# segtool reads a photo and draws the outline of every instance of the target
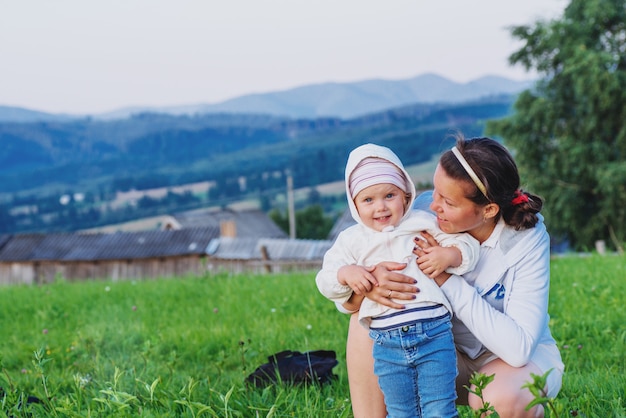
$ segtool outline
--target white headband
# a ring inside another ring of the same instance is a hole
[[[466,160],[455,145],[451,150],[461,164],[476,186],[488,200],[490,200],[487,195],[487,191],[485,186],[479,178]]]

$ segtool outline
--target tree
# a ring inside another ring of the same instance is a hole
[[[544,214],[551,233],[569,239],[573,247],[579,249],[591,247],[595,240],[608,238],[616,248],[621,250],[626,239],[626,18],[626,2],[622,0],[572,0],[561,18],[550,21],[539,21],[530,26],[516,26],[511,29],[512,36],[522,41],[523,46],[509,57],[510,64],[522,64],[528,70],[533,68],[542,76],[535,88],[524,92],[518,97],[511,117],[487,123],[487,134],[501,136],[507,146],[513,151],[526,187],[545,198]]]
[[[297,239],[313,239],[322,240],[326,239],[333,225],[333,219],[324,215],[323,208],[319,205],[312,205],[295,212],[296,230]],[[284,231],[289,233],[289,224],[288,215],[276,209],[269,212],[269,217]]]
[[[268,215],[274,222],[280,228],[289,235],[289,222],[287,214],[285,214],[279,210],[277,209],[272,209],[268,214]]]
[[[301,209],[303,210],[296,211],[296,233],[298,238],[307,239],[326,239],[333,225],[333,221],[332,218],[325,216],[321,205],[317,204]]]

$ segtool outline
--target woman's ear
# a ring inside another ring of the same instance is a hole
[[[495,203],[490,203],[485,206],[483,210],[484,210],[483,216],[485,220],[487,219],[491,219],[495,218],[498,214],[500,210],[499,206]]]

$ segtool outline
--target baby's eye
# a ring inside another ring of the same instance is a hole
[[[393,193],[388,193],[386,196],[387,199],[390,199],[394,197],[396,195]]]
[[[364,199],[363,201],[367,203],[371,202],[372,200],[372,198],[367,197],[369,198],[364,198]]]

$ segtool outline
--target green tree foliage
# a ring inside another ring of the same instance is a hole
[[[332,227],[334,222],[332,218],[324,215],[323,209],[321,205],[312,205],[295,212],[296,238],[301,239],[313,239],[322,240],[326,239]],[[285,214],[275,208],[274,210],[270,211],[269,216],[280,228],[289,234],[289,223],[288,214]]]
[[[332,218],[325,216],[321,205],[313,205],[296,212],[296,234],[299,238],[316,239],[326,239],[333,225],[333,221]]]
[[[523,178],[528,188],[546,199],[544,212],[548,226],[553,234],[568,238],[575,249],[589,248],[598,239],[609,239],[615,247],[622,248],[626,238],[626,113],[626,2],[622,0],[572,0],[561,18],[550,21],[539,21],[530,26],[512,27],[512,35],[523,42],[523,47],[509,57],[510,64],[521,64],[527,69],[534,68],[542,77],[534,90],[522,93],[514,105],[514,113],[504,119],[490,122],[486,127],[489,135],[499,135],[514,152]]]
[[[276,209],[272,209],[268,214],[268,215],[276,224],[281,229],[288,234],[289,234],[289,222],[288,215],[281,212],[280,210]]]

